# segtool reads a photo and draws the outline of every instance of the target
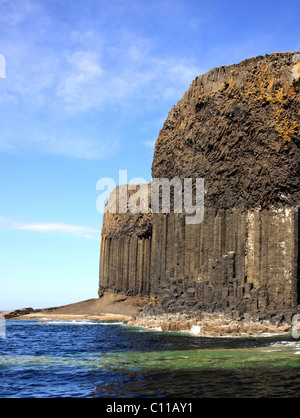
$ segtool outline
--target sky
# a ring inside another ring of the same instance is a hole
[[[111,178],[118,184],[119,170],[127,170],[128,180],[138,177],[150,182],[152,161],[155,141],[171,108],[179,101],[195,77],[219,66],[237,63],[249,57],[275,52],[300,51],[300,39],[298,31],[300,0],[221,1],[179,0],[0,0],[0,311],[28,307],[39,308],[62,305],[97,297],[102,215],[95,204],[101,192],[96,186],[99,179]]]

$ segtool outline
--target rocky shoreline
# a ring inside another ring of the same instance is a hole
[[[291,326],[288,322],[284,321],[279,324],[275,324],[266,319],[256,320],[250,317],[246,319],[241,318],[233,319],[222,313],[217,314],[202,313],[201,319],[182,314],[165,314],[157,316],[150,316],[144,317],[106,313],[94,315],[84,314],[62,314],[45,312],[42,310],[35,310],[31,308],[18,309],[19,310],[2,313],[5,319],[19,319],[24,320],[28,319],[69,320],[73,321],[80,320],[90,320],[103,322],[116,321],[124,322],[129,326],[133,326],[142,327],[150,329],[157,329],[167,332],[187,331],[196,336],[221,337],[236,337],[255,336],[263,334],[283,334],[291,332]]]
[[[188,331],[195,335],[200,336],[220,337],[227,336],[233,337],[254,336],[265,334],[280,334],[291,333],[292,329],[292,318],[291,313],[285,314],[279,314],[269,313],[269,315],[260,312],[240,314],[230,314],[222,312],[218,312],[210,313],[202,312],[198,315],[172,313],[168,313],[156,315],[148,315],[143,312],[130,320],[126,325],[133,326],[138,326],[155,329],[159,329],[163,331]]]
[[[162,304],[156,304],[147,298],[128,296],[124,294],[116,294],[106,291],[101,297],[64,306],[41,309],[23,308],[0,313],[6,319],[28,319],[79,320],[112,321],[123,321],[129,326],[136,326],[170,332],[185,331],[197,336],[222,337],[235,337],[256,336],[264,334],[279,334],[292,333],[292,317],[300,311],[291,311],[285,312],[271,311],[241,312],[234,310],[225,312],[221,311],[209,312],[203,311],[179,312],[168,312],[162,308]]]

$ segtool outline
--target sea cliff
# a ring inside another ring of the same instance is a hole
[[[171,110],[157,138],[152,167],[152,179],[192,179],[195,191],[195,179],[204,179],[204,216],[199,223],[188,223],[186,212],[178,213],[172,203],[167,213],[154,211],[151,199],[152,184],[148,184],[148,209],[142,213],[111,213],[109,200],[104,214],[101,245],[99,292],[108,291],[149,297],[149,302],[130,323],[169,329],[184,329],[193,325],[199,326],[203,333],[230,334],[254,333],[263,331],[280,332],[290,330],[293,316],[299,312],[300,294],[299,261],[299,181],[300,87],[300,52],[272,54],[248,59],[238,64],[216,68],[195,79],[181,100]]]

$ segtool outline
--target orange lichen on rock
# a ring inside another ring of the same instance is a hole
[[[272,69],[272,64],[265,63],[260,63],[251,70],[249,72],[242,89],[244,95],[254,101],[262,101],[271,106],[273,115],[273,121],[270,125],[276,130],[280,137],[285,141],[290,141],[292,135],[297,135],[300,130],[299,121],[291,118],[286,109],[288,108],[288,104],[291,100],[295,100],[300,104],[299,98],[296,93],[294,85],[282,84],[278,81],[275,85],[276,69]],[[297,116],[299,116],[300,111],[298,111]]]

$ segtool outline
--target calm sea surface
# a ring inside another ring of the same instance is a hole
[[[199,337],[186,333],[171,333],[147,330],[142,328],[128,327],[121,323],[101,323],[92,321],[8,320],[6,324],[6,338],[0,338],[0,398],[43,397],[95,397],[110,398],[123,397],[182,398],[205,397],[300,397],[300,340],[296,340],[289,336],[267,336],[256,338],[209,338]]]

